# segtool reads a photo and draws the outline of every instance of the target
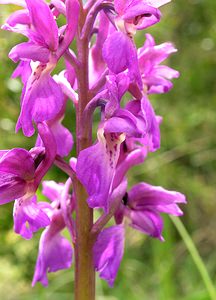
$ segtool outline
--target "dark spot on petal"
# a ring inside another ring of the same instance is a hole
[[[128,152],[128,148],[125,140],[123,143],[123,150],[125,153]]]
[[[152,14],[148,13],[144,14],[143,14],[135,17],[133,23],[134,25],[138,25],[141,19],[147,17],[147,18],[152,16]]]
[[[122,203],[126,206],[128,202],[128,193],[126,192],[122,199]]]

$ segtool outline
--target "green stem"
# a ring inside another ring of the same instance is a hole
[[[90,232],[93,224],[93,210],[89,208],[86,201],[87,197],[87,194],[82,184],[75,178],[76,211],[76,232],[75,255],[75,300],[95,300],[95,272],[93,262],[93,252],[92,250],[93,244]],[[78,33],[77,38],[78,58],[80,66],[77,70],[77,76],[79,100],[78,102],[76,114],[76,133],[77,139],[76,143],[77,149],[77,157],[81,150],[85,149],[91,145],[91,137],[81,134],[84,132],[89,132],[89,128],[82,128],[87,126],[82,121],[83,112],[89,100],[88,65],[88,54],[89,56],[88,42],[86,39],[82,39],[79,37],[85,22],[86,14],[82,7],[81,8]]]
[[[170,216],[171,219],[179,233],[183,240],[195,264],[202,278],[207,290],[209,294],[210,299],[215,300],[216,298],[216,291],[213,283],[211,279],[204,263],[194,243],[180,219],[176,217]]]

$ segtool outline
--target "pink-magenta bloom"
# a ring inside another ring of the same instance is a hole
[[[168,58],[170,54],[174,53],[177,51],[171,43],[167,43],[156,45],[154,39],[150,34],[146,34],[146,39],[145,43],[143,47],[138,49],[138,59],[140,72],[142,76],[142,80],[144,85],[144,89],[150,94],[155,93],[164,93],[169,91],[173,86],[170,80],[174,78],[179,78],[179,72],[164,65],[159,64]]]
[[[31,239],[33,235],[33,233],[37,231],[41,228],[48,226],[50,224],[50,220],[46,213],[38,206],[36,201],[38,197],[34,196],[27,198],[23,197],[15,200],[13,213],[14,221],[14,231],[18,234],[19,234],[26,239]]]
[[[142,130],[143,134],[141,137],[133,138],[134,142],[138,142],[144,146],[150,151],[153,152],[159,149],[160,147],[160,132],[159,123],[160,119],[157,117],[151,104],[149,100],[146,96],[142,96],[144,97],[139,101],[140,100],[135,100],[128,102],[126,108],[135,115],[138,121],[136,126]]]
[[[57,154],[62,157],[67,156],[70,152],[73,146],[73,137],[70,131],[60,123],[63,121],[66,103],[65,101],[64,105],[61,110],[54,119],[50,120],[46,122],[49,127],[49,128],[53,135],[56,143],[57,149]],[[42,140],[39,135],[36,142],[36,146],[39,147],[43,146],[43,144]]]
[[[103,279],[106,280],[111,287],[113,286],[124,252],[124,227],[121,225],[117,225],[105,229],[100,232],[96,241],[93,249],[94,255],[94,263],[96,271],[99,272],[99,276]]]
[[[39,246],[39,252],[35,269],[34,277],[32,283],[33,287],[37,281],[41,282],[45,286],[49,285],[48,284],[47,272],[55,272],[62,269],[70,268],[72,261],[72,257],[73,253],[71,245],[69,241],[60,234],[61,230],[65,227],[65,223],[60,211],[54,211],[51,219],[51,223],[47,229],[42,233]]]
[[[140,30],[148,27],[160,21],[161,14],[159,10],[157,8],[163,4],[164,4],[170,1],[169,0],[161,1],[136,0],[128,1],[130,0],[115,0],[114,3],[115,9],[118,14],[117,22],[119,22],[119,20],[123,20],[125,23],[124,25],[127,31],[132,31],[135,29],[133,28]]]
[[[48,5],[42,0],[26,0],[27,10],[17,12],[10,16],[3,28],[12,31],[21,33],[27,36],[30,41],[17,45],[10,51],[9,56],[14,62],[23,61],[31,62],[31,75],[24,81],[24,85],[21,102],[21,111],[16,128],[17,132],[21,127],[26,136],[31,136],[34,132],[33,122],[38,123],[50,120],[56,117],[63,105],[63,94],[60,87],[53,79],[50,74],[62,54],[67,48],[74,37],[77,26],[79,11],[79,3],[75,0],[66,0],[66,14],[68,22],[61,44],[59,41],[59,33],[56,21]],[[21,73],[19,69],[16,72]]]
[[[31,136],[34,132],[33,121],[37,124],[43,121],[46,121],[54,118],[58,114],[61,109],[63,105],[63,95],[61,90],[57,83],[53,79],[49,74],[49,72],[46,68],[46,65],[39,64],[29,78],[24,87],[22,98],[21,110],[19,118],[16,127],[16,132],[21,128],[23,129],[23,133],[27,136]]]
[[[119,73],[118,79],[122,78],[122,80],[114,80],[116,76],[110,76],[107,86],[107,92],[102,95],[108,101],[105,107],[105,121],[101,123],[98,132],[98,141],[96,144],[81,151],[78,157],[77,166],[77,176],[86,188],[89,196],[88,201],[89,206],[93,208],[102,208],[107,212],[109,208],[109,197],[112,190],[112,185],[120,153],[120,147],[123,141],[132,138],[134,139],[134,143],[139,142],[150,151],[156,151],[160,146],[160,132],[158,123],[153,109],[149,101],[145,96],[140,100],[135,100],[128,103],[124,109],[120,107],[120,100],[125,91],[124,86],[128,82]]]
[[[140,88],[142,88],[142,83],[138,65],[137,51],[135,46],[131,40],[125,33],[119,32],[115,32],[109,36],[105,42],[103,48],[103,56],[104,60],[107,64],[109,70],[115,74],[128,70],[128,75],[131,82],[136,81]]]
[[[22,196],[27,193],[35,189],[32,183],[34,179],[35,173],[35,168],[34,161],[29,152],[23,149],[16,148],[6,152],[0,159],[0,175],[1,173],[0,181],[1,179],[0,186],[0,204],[4,204]]]
[[[69,214],[71,214],[72,209],[71,204],[66,202],[71,198],[68,193],[64,193],[65,187],[68,187],[62,183],[58,184],[53,181],[43,181],[43,194],[51,200],[51,204],[46,205],[42,204],[43,209],[49,216],[51,220],[50,224],[45,230],[42,234],[40,240],[38,257],[37,259],[34,276],[32,284],[34,286],[37,282],[41,282],[44,286],[48,285],[47,273],[69,268],[72,263],[73,251],[72,247],[70,243],[66,238],[61,235],[61,231],[67,226],[68,222],[67,223],[64,207],[66,207],[70,210]]]
[[[113,178],[115,173],[115,169],[118,159],[120,151],[120,145],[124,139],[123,135],[119,135],[112,133],[104,133],[103,129],[98,130],[98,141],[96,144],[81,151],[78,157],[76,169],[78,178],[79,178],[86,188],[89,196],[88,200],[88,205],[93,208],[102,208],[106,211],[108,211],[108,200]]]
[[[40,228],[48,225],[50,221],[46,214],[37,206],[35,194],[41,180],[51,166],[55,158],[56,152],[56,146],[53,137],[48,128],[45,124],[39,124],[38,129],[45,146],[45,149],[40,147],[27,151],[23,149],[13,149],[9,151],[3,151],[3,152],[0,158],[0,204],[4,204],[11,201],[15,200],[14,209],[14,226],[15,232],[21,234],[24,238],[28,239],[32,237],[32,234]]]
[[[159,213],[165,213],[170,214],[176,216],[180,216],[183,214],[181,210],[177,205],[181,203],[187,203],[184,195],[180,193],[174,191],[170,191],[158,186],[153,186],[146,183],[139,183],[130,190],[126,196],[125,204],[128,208],[126,213],[129,217],[131,221],[131,226],[136,229],[142,232],[151,236],[159,239],[163,241],[162,233],[163,227],[163,221]]]

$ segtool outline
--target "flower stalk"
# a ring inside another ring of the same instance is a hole
[[[93,245],[90,234],[93,223],[93,209],[89,207],[86,201],[88,196],[84,187],[78,179],[76,179],[75,186],[76,208],[76,233],[75,256],[75,300],[95,300],[95,272],[93,260]],[[86,124],[83,121],[83,113],[89,101],[89,83],[88,58],[89,54],[88,43],[88,38],[81,38],[79,33],[77,37],[78,59],[80,63],[80,67],[77,71],[77,79],[79,100],[76,113],[76,133],[77,139],[76,150],[78,155],[80,151],[90,146],[91,144],[91,135],[82,134],[89,131],[89,128],[85,128]],[[82,8],[78,26],[80,34],[82,32],[82,28],[85,21],[85,14]]]

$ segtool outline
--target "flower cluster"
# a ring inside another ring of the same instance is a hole
[[[153,152],[160,148],[160,125],[163,117],[156,115],[148,95],[168,92],[172,87],[171,79],[179,77],[179,72],[161,64],[171,54],[177,51],[171,43],[156,45],[154,39],[150,34],[146,34],[144,45],[137,50],[134,40],[137,30],[143,30],[159,22],[161,17],[160,7],[171,0],[89,0],[82,8],[77,0],[52,0],[49,4],[43,0],[0,0],[0,4],[14,4],[23,7],[8,17],[2,29],[22,34],[26,37],[27,41],[17,45],[11,49],[8,57],[16,63],[20,62],[11,77],[21,77],[23,88],[20,103],[21,108],[15,131],[22,129],[24,135],[30,138],[37,130],[38,136],[35,147],[29,151],[19,148],[0,152],[0,205],[15,200],[13,214],[15,232],[27,239],[32,238],[34,232],[45,226],[40,240],[39,251],[32,285],[39,281],[44,285],[48,284],[47,273],[71,267],[73,252],[72,244],[60,233],[64,228],[68,228],[73,244],[76,244],[76,226],[71,214],[76,211],[77,196],[74,181],[79,180],[86,189],[88,196],[86,200],[90,208],[101,210],[101,216],[93,225],[91,233],[95,240],[93,248],[94,265],[100,276],[113,286],[124,251],[124,234],[126,223],[143,233],[163,241],[162,231],[163,227],[161,212],[178,216],[183,214],[177,204],[187,202],[183,194],[141,182],[128,189],[127,174],[129,169],[144,162],[149,152]],[[98,126],[96,139],[92,145],[79,151],[78,155],[67,164],[64,158],[69,155],[74,143],[71,132],[62,125],[68,99],[72,101],[74,109],[78,112],[80,105],[80,91],[82,87],[78,74],[80,66],[79,57],[69,47],[75,38],[86,41],[88,68],[88,94],[89,100],[82,114],[81,129],[77,134],[90,140],[91,136],[93,115],[96,108],[100,108],[100,121]],[[54,163],[69,175],[69,179],[64,183],[41,181]],[[36,192],[41,182],[43,187],[42,192],[51,202],[37,202]],[[65,69],[57,75],[51,75],[61,57],[65,63]],[[58,20],[60,16],[65,16],[65,24],[59,27]],[[114,226],[104,228],[112,217]],[[85,22],[78,22],[86,14]]]

